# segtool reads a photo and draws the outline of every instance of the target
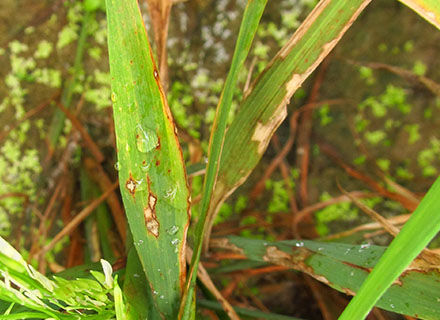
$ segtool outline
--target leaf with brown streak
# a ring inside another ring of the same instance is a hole
[[[174,1],[168,0],[146,0],[150,14],[153,28],[154,30],[154,37],[157,48],[157,53],[159,69],[163,86],[165,91],[167,92],[169,75],[168,71],[167,52],[166,44],[168,35],[169,19],[172,5]]]
[[[214,248],[243,253],[249,260],[269,263],[282,266],[308,274],[317,280],[337,290],[353,296],[359,289],[362,283],[383,254],[386,248],[367,244],[359,245],[301,240],[294,240],[275,242],[268,242],[261,240],[236,237],[230,237],[222,239],[216,239],[212,243]],[[408,315],[422,319],[437,319],[440,312],[440,305],[438,298],[438,292],[440,292],[440,274],[438,270],[438,266],[425,259],[418,258],[393,284],[379,301],[376,306],[390,311]]]
[[[286,107],[290,99],[295,92],[330,52],[363,10],[371,0],[353,0],[348,2],[344,0],[321,0],[288,42],[278,53],[245,94],[240,109],[226,135],[217,182],[208,214],[209,231],[205,233],[205,244],[209,238],[211,227],[217,212],[224,200],[239,186],[244,182],[260,160],[273,134],[285,118],[287,114]]]
[[[177,137],[173,120],[153,57],[140,11],[136,0],[106,0],[108,27],[108,40],[112,95],[116,139],[118,154],[118,172],[123,202],[135,248],[144,273],[136,275],[145,277],[148,282],[151,299],[146,301],[149,319],[176,319],[186,277],[185,244],[190,215],[189,193],[182,153]],[[128,294],[128,304],[136,308],[136,297]],[[135,270],[130,265],[137,263],[135,258],[129,258],[127,262],[127,270]],[[135,276],[127,273],[126,278]]]

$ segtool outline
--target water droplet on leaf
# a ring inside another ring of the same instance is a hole
[[[114,165],[115,170],[119,171],[120,170],[120,166],[119,162],[116,162]]]
[[[141,165],[141,167],[142,171],[146,172],[148,171],[150,167],[150,163],[148,163],[144,161]]]
[[[167,231],[167,232],[169,235],[173,235],[177,233],[179,229],[179,227],[178,227],[174,225],[175,226],[170,227]]]
[[[136,189],[134,190],[138,191],[142,191],[146,189],[146,182],[145,184],[144,179],[140,179],[135,181],[136,185]]]
[[[149,152],[158,146],[159,142],[157,134],[152,130],[147,128],[143,128],[139,123],[136,127],[136,143],[138,151],[145,153]]]
[[[177,191],[177,187],[173,187],[175,188],[171,188],[166,191],[165,199],[166,198],[170,198],[168,199],[173,200],[175,197]]]

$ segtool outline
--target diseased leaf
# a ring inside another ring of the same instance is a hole
[[[386,247],[370,245],[357,245],[301,240],[297,240],[274,242],[236,237],[229,237],[228,239],[216,240],[213,243],[215,247],[227,249],[242,254],[252,261],[270,263],[285,266],[308,274],[318,280],[340,291],[350,295],[355,294],[385,251]],[[417,259],[393,284],[376,304],[376,306],[389,311],[408,315],[422,319],[438,319],[440,312],[439,294],[440,290],[440,273],[436,267],[427,265],[423,259]],[[354,316],[349,319],[362,319]]]
[[[369,312],[376,302],[400,275],[399,281],[401,281],[401,275],[405,270],[405,276],[408,273],[407,268],[411,262],[428,244],[432,239],[440,230],[440,200],[440,178],[438,178],[427,193],[409,219],[387,249],[383,256],[363,284],[358,293],[351,301],[339,319],[356,319],[366,317]],[[434,271],[438,269],[438,263],[439,259],[435,257],[435,267]],[[435,297],[435,301],[439,304],[438,297]],[[426,299],[420,302],[426,303]],[[440,314],[438,311],[436,319]],[[424,265],[417,262],[417,265]],[[422,292],[422,295],[427,294]]]
[[[177,138],[176,129],[161,86],[158,72],[154,62],[137,1],[133,0],[107,0],[108,38],[112,93],[119,166],[119,178],[122,197],[134,243],[147,280],[154,302],[148,307],[149,319],[159,316],[166,319],[176,319],[183,287],[186,278],[185,241],[190,215],[189,194],[180,146]],[[127,274],[129,278],[135,275]]]
[[[243,183],[258,163],[267,147],[272,135],[285,118],[287,114],[286,106],[294,93],[336,45],[361,12],[371,0],[321,0],[288,42],[278,53],[250,88],[241,104],[239,111],[227,132],[216,185],[208,213],[209,229],[212,225],[216,213],[226,198]],[[210,230],[205,235],[205,241],[210,237]]]

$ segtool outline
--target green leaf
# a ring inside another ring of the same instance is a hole
[[[95,20],[95,11],[86,11],[82,23],[81,30],[77,44],[76,52],[72,75],[66,82],[61,97],[61,103],[65,108],[69,108],[72,102],[74,93],[74,88],[78,83],[82,69],[83,57],[86,50],[87,41],[89,29],[91,25]],[[48,133],[51,151],[51,153],[56,146],[65,124],[65,115],[61,110],[57,108],[53,115]]]
[[[407,267],[416,256],[421,252],[437,233],[440,229],[440,190],[440,177],[432,186],[410,218],[390,245],[381,259],[363,284],[359,292],[352,300],[339,319],[363,319],[368,313],[377,301]],[[437,303],[438,305],[437,297],[435,297]]]
[[[47,314],[35,312],[24,312],[20,313],[16,313],[8,315],[0,315],[1,319],[6,320],[12,320],[31,319],[45,319],[47,318]]]
[[[145,276],[138,256],[134,247],[132,247],[128,250],[126,272],[124,283],[123,290],[127,299],[127,313],[131,315],[133,318],[142,319],[147,318],[149,305],[153,304],[152,295],[148,287],[148,283]],[[149,320],[156,319],[160,319],[159,314],[154,317],[148,317]]]
[[[238,112],[226,135],[216,186],[209,209],[208,218],[209,230],[212,225],[217,211],[226,198],[243,183],[259,162],[274,132],[286,117],[287,113],[286,107],[290,99],[295,92],[330,52],[362,11],[371,0],[321,0],[293,36],[279,52],[246,93]],[[210,237],[208,231],[205,235],[205,240]]]
[[[118,320],[128,320],[128,317],[126,317],[122,291],[117,281],[117,277],[115,277],[113,285],[113,292],[115,304],[115,308],[116,318]]]
[[[172,117],[161,85],[159,75],[153,60],[141,14],[136,0],[107,0],[108,39],[113,106],[119,165],[119,178],[122,197],[134,243],[154,300],[148,309],[150,313],[148,317],[155,315],[168,319],[176,319],[185,278],[186,267],[185,256],[185,239],[190,217],[190,198],[181,151]]]
[[[193,304],[193,293],[196,277],[198,264],[202,247],[203,235],[206,229],[206,219],[217,177],[218,170],[224,142],[228,116],[230,112],[233,94],[238,82],[239,75],[248,54],[266,4],[268,0],[254,0],[248,2],[244,13],[230,69],[226,79],[224,87],[219,100],[213,125],[211,131],[208,154],[208,161],[204,183],[201,204],[201,211],[199,220],[196,227],[194,251],[189,271],[187,283],[181,305],[181,309],[179,314],[182,319],[188,319],[194,313]]]
[[[0,279],[0,300],[16,304],[18,308],[14,308],[13,313],[7,317],[13,319],[15,316],[15,311],[22,318],[33,318],[31,310],[40,313],[44,313],[45,317],[37,317],[37,318],[70,319],[76,319],[79,312],[86,310],[91,311],[89,315],[83,315],[82,318],[103,320],[114,318],[115,313],[114,304],[111,298],[111,293],[100,285],[99,282],[89,279],[81,279],[77,278],[71,281],[53,276],[53,281],[41,274],[23,260],[22,256],[3,239],[0,236],[0,248],[4,250],[0,254],[0,273],[2,276]],[[111,272],[111,267],[106,265],[107,272]],[[105,278],[103,274],[103,282],[105,282]]]
[[[217,247],[228,249],[246,256],[249,260],[285,266],[305,273],[341,292],[352,295],[356,293],[373,268],[384,254],[386,247],[365,244],[361,245],[300,240],[274,242],[236,237],[230,237],[226,240],[217,241]],[[377,302],[376,306],[389,311],[408,315],[422,319],[437,319],[440,312],[439,294],[440,290],[440,274],[435,266],[427,266],[423,259],[418,259],[415,264],[408,268]],[[361,315],[351,314],[347,319],[363,319]]]
[[[430,23],[434,25],[438,29],[440,29],[440,2],[437,0],[398,0],[413,10]]]

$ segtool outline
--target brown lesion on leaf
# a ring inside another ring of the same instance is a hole
[[[372,269],[372,268],[365,267],[361,266],[345,261],[340,261],[344,264],[348,266],[353,269],[356,269],[361,270],[367,273],[371,273]]]
[[[125,186],[126,188],[133,197],[135,196],[136,186],[136,182],[133,178],[132,174],[130,172],[129,174],[129,179],[127,179]]]
[[[428,249],[424,249],[411,263],[394,282],[396,284],[402,286],[404,278],[409,275],[416,272],[418,273],[427,274],[433,272],[439,273],[440,267],[440,255]]]
[[[257,122],[252,136],[251,141],[257,143],[257,154],[262,155],[266,149],[274,132],[275,132],[278,127],[287,116],[287,110],[286,108],[287,102],[283,102],[281,106],[273,115],[270,119],[265,122],[259,121]]]
[[[161,140],[159,135],[157,135],[158,141],[157,140],[157,145],[155,149],[158,150],[162,149],[161,148]]]
[[[209,247],[212,248],[217,248],[229,250],[233,252],[242,255],[244,258],[245,254],[245,253],[243,249],[230,242],[229,239],[225,238],[217,238],[213,239],[209,239]]]
[[[285,252],[280,250],[275,246],[268,246],[266,250],[266,254],[263,256],[263,260],[275,264],[284,266],[295,269],[298,269],[298,267],[294,260],[297,260],[298,262],[302,260],[299,256],[295,256],[295,258],[291,255]],[[299,255],[300,257],[301,255],[304,260],[306,257],[304,253],[306,253],[305,251],[301,251]]]
[[[309,275],[319,281],[327,285],[331,286],[331,282],[325,277],[319,274],[315,273],[312,267],[306,264],[306,260],[315,253],[305,248],[295,248],[292,254],[287,253],[279,249],[275,246],[268,246],[266,250],[266,254],[263,256],[263,260],[274,264],[283,266],[303,272]],[[347,288],[341,288],[347,294],[354,295],[354,292]]]
[[[160,224],[157,219],[155,208],[157,200],[157,196],[156,198],[151,192],[149,192],[148,203],[147,207],[144,208],[144,214],[145,224],[148,231],[152,235],[157,238],[159,235],[159,228]]]

